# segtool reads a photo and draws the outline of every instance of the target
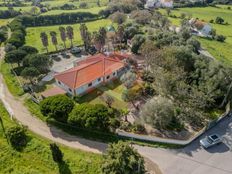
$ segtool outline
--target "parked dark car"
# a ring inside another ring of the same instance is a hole
[[[81,49],[78,47],[73,47],[70,52],[73,54],[77,54],[81,53]]]

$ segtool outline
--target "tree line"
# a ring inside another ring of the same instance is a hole
[[[96,14],[93,14],[89,12],[78,12],[74,13],[64,13],[55,15],[51,15],[33,16],[23,16],[19,17],[22,19],[22,24],[26,27],[46,26],[52,25],[71,24],[77,23],[94,20],[98,19],[100,17]]]

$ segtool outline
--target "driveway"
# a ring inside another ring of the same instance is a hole
[[[157,164],[158,164],[163,174],[232,174],[232,117],[223,120],[219,124],[197,139],[189,145],[182,149],[177,150],[173,150],[158,148],[153,148],[137,146],[136,147],[139,151],[142,154]],[[212,133],[217,133],[223,137],[223,143],[219,145],[213,147],[207,150],[204,149],[199,146],[199,140],[207,135],[214,134]]]

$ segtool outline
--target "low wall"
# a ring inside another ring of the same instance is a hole
[[[189,144],[196,139],[206,132],[206,131],[210,129],[216,125],[222,120],[226,117],[231,115],[229,114],[231,113],[224,113],[217,119],[212,121],[205,127],[196,134],[191,138],[188,140],[182,140],[172,139],[156,137],[155,136],[143,135],[132,133],[126,132],[122,130],[117,130],[117,134],[120,136],[132,139],[138,139],[138,140],[154,142],[161,143],[169,144],[180,145],[187,145]]]

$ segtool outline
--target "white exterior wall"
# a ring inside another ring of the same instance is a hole
[[[68,86],[61,82],[56,79],[55,78],[56,82],[57,86],[58,86],[63,89],[68,93],[72,95],[74,95],[74,91],[68,87]]]
[[[117,77],[118,73],[117,75],[117,71],[113,72],[113,73],[109,75],[105,76],[105,82],[111,81],[113,78]],[[106,78],[109,76],[109,79]],[[115,75],[112,74],[114,74],[115,72]]]
[[[211,26],[207,24],[207,25],[204,26],[202,30],[198,31],[203,35],[206,35],[207,36],[208,34],[209,36],[212,29]]]
[[[92,80],[92,85],[90,86],[88,86],[90,83],[84,85],[76,89],[75,90],[76,95],[81,95],[85,93],[87,93],[85,92],[92,88],[99,86],[103,81],[103,77],[102,76],[100,81],[97,80],[99,79],[94,80],[93,82]]]

